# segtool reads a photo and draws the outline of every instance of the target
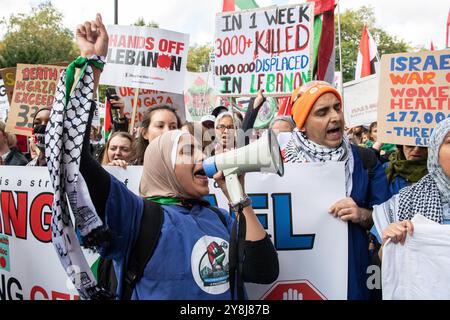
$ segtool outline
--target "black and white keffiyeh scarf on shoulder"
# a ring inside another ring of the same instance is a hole
[[[433,131],[429,144],[427,165],[429,174],[425,176],[414,185],[400,190],[400,193],[398,217],[399,221],[412,219],[415,214],[420,214],[431,220],[442,224],[444,219],[443,210],[443,205],[450,203],[450,179],[443,171],[439,161],[439,150],[446,136],[450,130],[450,117],[445,120],[440,122]]]
[[[88,121],[92,106],[94,82],[92,65],[102,68],[104,63],[104,58],[93,56],[88,59],[80,57],[70,64],[66,70],[62,72],[55,95],[55,99],[46,131],[46,152],[47,164],[54,191],[54,196],[52,218],[52,241],[63,267],[83,299],[108,299],[112,296],[106,291],[99,287],[83,253],[69,213],[72,212],[75,219],[75,224],[80,233],[84,247],[92,249],[101,244],[107,239],[109,234],[106,227],[98,216],[89,194],[87,186],[79,170],[83,142],[88,126]],[[74,80],[75,68],[81,68],[80,77],[72,93],[70,93]]]
[[[422,178],[415,184],[401,189],[399,193],[395,195],[389,200],[378,206],[374,206],[373,217],[375,225],[379,234],[391,223],[407,220],[411,220],[415,215],[419,214],[430,220],[442,224],[444,221],[444,206],[448,206],[450,202],[450,178],[444,173],[439,161],[439,151],[444,139],[450,130],[450,117],[445,120],[440,122],[433,131],[430,141],[428,151],[427,167],[429,173]]]
[[[341,145],[335,148],[331,148],[317,144],[307,138],[303,132],[297,130],[292,133],[291,138],[286,146],[284,156],[285,162],[301,163],[308,162],[345,161],[346,189],[346,195],[350,196],[352,189],[352,176],[354,168],[354,160],[348,136],[344,135]]]

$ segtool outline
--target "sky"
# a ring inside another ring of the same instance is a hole
[[[347,9],[357,9],[364,5],[373,7],[375,12],[376,24],[390,34],[410,43],[412,47],[422,47],[429,48],[432,40],[436,49],[443,49],[445,45],[445,27],[450,6],[450,1],[443,0],[339,0],[339,11],[343,12]],[[158,23],[161,28],[182,32],[190,33],[190,45],[196,44],[200,45],[213,42],[215,13],[221,12],[222,0],[119,0],[119,24],[131,24],[141,17],[147,22],[152,20]],[[52,0],[52,4],[64,14],[64,25],[73,31],[80,22],[94,19],[97,12],[102,13],[104,24],[114,24],[114,0],[79,0],[75,1],[61,0]],[[24,13],[29,13],[32,6],[39,4],[42,0],[0,0],[0,18],[4,17],[8,18],[11,14]],[[303,0],[255,0],[262,7],[276,4],[281,5],[304,2]],[[4,35],[5,29],[0,27],[0,38]]]

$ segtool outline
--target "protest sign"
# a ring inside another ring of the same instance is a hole
[[[183,123],[185,120],[184,96],[181,94],[170,93],[146,89],[140,89],[137,104],[137,112],[135,122],[139,126],[141,122],[145,111],[150,108],[160,105],[167,105],[176,109],[178,114]],[[133,108],[133,100],[138,89],[123,87],[118,87],[116,90],[118,95],[123,101],[125,105],[124,112],[127,119],[131,119]]]
[[[5,121],[6,118],[9,110],[9,103],[6,90],[3,79],[0,76],[0,119],[1,121]]]
[[[187,72],[185,82],[185,88],[184,90],[186,111],[192,121],[200,121],[201,117],[205,115],[210,115],[215,106],[217,100],[214,93],[212,73],[207,72],[201,73]]]
[[[101,122],[100,118],[101,118],[100,114],[102,111],[100,110],[103,110],[103,116],[105,107],[103,103],[101,103],[98,101],[96,101],[96,109],[95,109],[91,125],[96,127],[100,127],[101,126]],[[104,116],[103,117],[104,119]]]
[[[275,94],[288,95],[297,87],[311,80],[311,55],[313,47],[313,28],[314,14],[313,3],[286,6],[270,7],[261,9],[221,13],[216,16],[215,38],[214,81],[216,94],[233,96],[246,95],[255,95],[259,89],[263,88],[268,95]]]
[[[295,292],[296,299],[347,299],[347,292],[348,236],[346,223],[334,217],[327,212],[330,205],[345,196],[344,167],[340,162],[325,163],[285,164],[285,177],[256,173],[246,174],[246,190],[253,202],[253,207],[263,226],[270,235],[278,252],[280,267],[280,274],[277,281],[270,285],[246,284],[248,296],[252,299],[280,299],[292,297],[288,292]],[[40,167],[10,167],[0,167],[0,196],[2,200],[0,210],[0,300],[33,299],[77,299],[78,295],[68,279],[61,265],[51,241],[51,207],[53,198],[50,180],[47,169]],[[142,170],[141,166],[131,166],[125,170],[115,167],[106,167],[114,176],[127,185],[129,189],[137,194]],[[221,191],[210,181],[210,194],[206,198],[211,204],[228,209],[228,202]],[[91,265],[98,256],[85,251],[88,261]]]
[[[273,241],[279,257],[280,269],[279,277],[275,283],[268,285],[246,284],[247,291],[250,299],[289,299],[289,292],[297,292],[296,299],[347,299],[348,236],[347,224],[329,214],[328,209],[335,202],[345,197],[345,178],[343,163],[330,163],[285,164],[285,173],[283,177],[271,174],[251,173],[246,175],[246,191],[252,199],[255,212]],[[214,192],[222,201],[220,207],[225,208],[227,204],[221,192]],[[307,286],[301,288],[300,281]]]
[[[43,167],[30,167],[0,166],[0,197],[1,201],[0,212],[0,300],[40,300],[44,299],[55,300],[59,299],[70,300],[78,299],[78,293],[68,278],[62,266],[51,242],[51,209],[53,201],[53,192],[47,168]],[[116,167],[106,167],[114,176],[124,183],[137,193],[139,184],[142,167],[129,167],[126,171]],[[88,262],[91,266],[99,256],[91,251],[83,250]]]
[[[272,120],[277,116],[278,110],[278,99],[275,97],[267,97],[266,100],[260,108],[256,117],[253,127],[255,129],[261,129],[268,128]],[[236,98],[236,105],[234,106],[242,115],[244,117],[249,107],[249,104],[252,100],[248,97],[242,97],[240,98]]]
[[[15,67],[13,68],[8,68],[0,69],[0,76],[3,80],[7,95],[9,104],[11,104],[14,88],[16,72],[16,68]]]
[[[338,90],[341,95],[343,95],[343,77],[342,72],[338,71],[335,71],[333,81],[333,87],[334,87]]]
[[[107,58],[107,62],[100,78],[100,83],[110,85],[131,87],[132,88],[142,88],[182,94],[183,90],[187,59],[188,45],[189,35],[157,28],[130,26],[109,25],[107,28],[109,37],[109,44]]]
[[[23,135],[31,136],[32,132],[32,120],[35,113],[43,107],[52,107],[57,84],[59,80],[61,71],[66,68],[62,66],[42,65],[37,65],[17,64],[16,79],[12,102],[10,105],[10,109],[6,128],[8,132]]]
[[[378,141],[406,145],[427,146],[433,130],[437,123],[450,116],[450,50],[428,52],[391,54],[382,56],[378,106]]]
[[[345,123],[348,128],[352,128],[358,126],[372,123],[377,121],[377,112],[378,90],[379,80],[377,75],[371,75],[357,80],[344,83],[343,97],[344,105],[344,109]]]
[[[389,242],[383,248],[382,278],[383,300],[450,300],[450,275],[448,271],[450,263],[450,252],[448,248],[450,245],[450,225],[442,225],[428,219],[421,215],[416,214],[411,221],[414,226],[414,231],[413,236],[407,235],[404,244]]]

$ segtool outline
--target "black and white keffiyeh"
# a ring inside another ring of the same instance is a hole
[[[444,219],[443,210],[443,205],[450,202],[450,179],[443,171],[439,161],[439,151],[445,137],[450,131],[450,117],[445,120],[440,122],[433,131],[429,144],[427,165],[429,174],[425,176],[414,185],[403,189],[400,192],[398,216],[399,221],[404,220],[410,220],[416,214],[421,214],[429,219],[442,224]]]
[[[414,185],[401,189],[399,193],[398,208],[396,221],[411,220],[417,213],[435,222],[442,224],[443,222],[443,208],[439,190],[432,176],[429,174],[425,176]]]
[[[84,256],[71,219],[70,212],[72,212],[75,219],[75,223],[85,246],[93,248],[102,241],[107,233],[106,227],[97,214],[89,194],[87,186],[79,170],[83,142],[88,124],[89,115],[91,111],[94,85],[93,70],[90,64],[95,62],[104,64],[104,59],[93,55],[90,59],[79,58],[70,65],[67,70],[62,72],[55,95],[55,99],[46,131],[46,152],[47,164],[54,190],[54,195],[52,219],[52,241],[62,264],[66,272],[83,299],[95,299],[110,298],[109,293],[97,286],[97,282]],[[80,78],[71,94],[70,90],[75,67],[81,68]]]
[[[415,215],[419,214],[435,222],[443,224],[445,215],[444,206],[449,204],[450,198],[450,179],[443,171],[439,161],[439,151],[444,139],[450,130],[450,117],[436,125],[430,140],[427,164],[429,174],[426,175],[415,184],[404,188],[400,190],[399,194],[395,195],[388,201],[378,206],[374,206],[373,217],[375,225],[379,234],[391,223],[406,220],[411,220]]]
[[[285,162],[301,163],[308,162],[345,161],[346,191],[347,196],[350,196],[352,189],[352,176],[354,168],[354,160],[349,140],[345,134],[343,137],[342,144],[335,148],[331,148],[320,145],[308,139],[304,133],[299,131],[294,131],[284,150],[284,156]]]

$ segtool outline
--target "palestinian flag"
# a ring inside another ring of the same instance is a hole
[[[335,39],[334,16],[335,0],[309,0],[306,2],[314,2],[314,47],[312,62],[313,78],[316,80],[323,80],[333,84],[334,79],[335,65]]]
[[[105,110],[104,129],[104,138],[105,144],[107,143],[109,136],[111,133],[112,127],[111,129],[112,124],[112,120],[111,116],[112,114],[111,109],[111,105],[109,99],[106,98],[105,101]]]
[[[236,6],[241,10],[259,8],[259,7],[255,0],[223,0],[223,8],[222,12],[236,11]]]
[[[280,98],[278,100],[279,103],[278,108],[278,116],[290,116],[291,114],[291,109],[290,96],[286,97]]]
[[[314,38],[312,64],[313,75],[313,79],[318,80],[323,80],[333,84],[335,69],[335,39],[334,16],[335,0],[309,0],[306,2],[314,2]],[[279,110],[278,115],[291,115],[291,109],[290,96],[282,98],[279,98]]]
[[[356,67],[355,74],[355,80],[365,77],[369,76],[372,74],[376,73],[376,65],[379,61],[376,44],[365,24],[364,23],[363,33],[361,38]]]
[[[235,3],[237,7],[241,10],[251,9],[258,8],[260,8],[259,7],[255,0],[235,0]]]
[[[223,0],[223,8],[222,12],[226,12],[235,11],[235,1],[233,0]]]

